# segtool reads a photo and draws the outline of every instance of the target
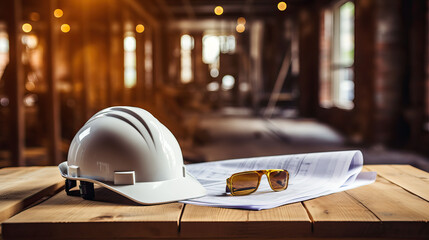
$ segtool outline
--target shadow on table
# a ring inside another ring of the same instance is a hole
[[[108,203],[112,203],[122,205],[137,206],[141,205],[123,196],[108,189],[98,186],[95,185],[95,196],[94,200],[84,200],[87,201],[104,202]],[[70,193],[69,197],[77,198],[81,199],[79,190],[75,189],[76,190],[71,190]]]

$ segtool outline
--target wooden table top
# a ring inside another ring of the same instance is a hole
[[[266,238],[277,239],[292,237],[307,238],[396,238],[429,239],[429,173],[420,170],[408,165],[366,165],[364,171],[376,171],[378,175],[376,182],[370,185],[310,200],[287,205],[268,210],[256,211],[197,206],[174,203],[150,206],[141,206],[104,188],[96,188],[96,201],[84,200],[77,196],[67,196],[63,190],[50,198],[32,206],[2,223],[2,238],[7,239],[97,239],[142,238],[154,239],[170,238],[193,239],[251,238],[256,239]],[[52,174],[53,167],[13,168],[0,169],[0,222],[17,212],[16,204],[24,202],[31,195],[46,196],[63,181],[58,174]],[[38,176],[42,171],[45,177],[36,183],[28,183],[34,176]],[[51,191],[41,191],[42,185]]]
[[[25,208],[48,196],[52,195],[61,189],[64,185],[64,180],[58,173],[58,167],[13,167],[7,168],[0,169],[0,222],[1,222],[20,212]]]

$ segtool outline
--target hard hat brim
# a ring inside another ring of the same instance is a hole
[[[113,182],[102,181],[81,177],[73,177],[68,175],[67,166],[67,162],[64,162],[59,165],[60,172],[63,177],[70,180],[75,180],[91,182],[97,184],[113,191],[133,201],[143,205],[148,205],[172,202],[205,196],[206,195],[206,191],[202,185],[190,174],[186,171],[185,177],[169,180],[153,182],[137,182],[132,185],[114,185]]]

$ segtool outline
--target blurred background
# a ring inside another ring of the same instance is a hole
[[[187,163],[246,157],[335,150],[358,149],[363,151],[366,163],[386,163],[409,164],[429,171],[429,39],[429,0],[289,0],[283,1],[263,0],[4,0],[0,2],[0,166],[54,165],[66,160],[69,145],[74,135],[93,114],[106,107],[117,105],[137,106],[149,111],[170,129],[179,140]]]

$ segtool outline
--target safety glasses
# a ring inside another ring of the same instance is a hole
[[[258,189],[261,179],[262,175],[266,175],[269,183],[272,190],[277,191],[282,191],[286,189],[288,185],[289,175],[288,171],[281,169],[271,169],[267,170],[260,170],[248,171],[236,173],[226,180],[227,184],[226,188],[226,192],[231,194],[235,196],[244,195],[250,194],[254,192]]]

